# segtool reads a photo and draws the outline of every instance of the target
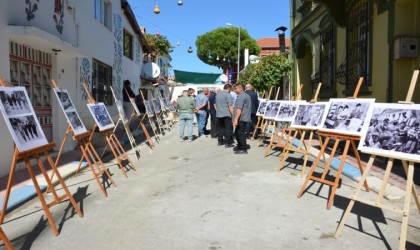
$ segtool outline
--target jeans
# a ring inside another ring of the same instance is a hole
[[[196,113],[197,120],[198,132],[198,136],[204,135],[204,129],[207,116],[207,112],[202,110],[201,110]]]
[[[237,148],[240,150],[245,150],[247,149],[246,144],[246,133],[245,135],[246,130],[246,126],[247,122],[241,121],[239,121],[238,124],[235,129],[235,134],[237,142]]]
[[[210,133],[212,138],[216,138],[217,137],[219,132],[217,131],[219,130],[218,127],[218,120],[215,113],[209,112],[210,113],[211,123],[211,131]]]
[[[232,144],[233,142],[233,134],[232,136],[233,129],[232,118],[230,117],[219,117],[221,118],[217,118],[218,122],[218,127],[219,131],[218,136],[218,141],[219,143]],[[224,140],[223,138],[224,136]]]
[[[179,117],[180,135],[181,140],[185,139],[184,138],[184,134],[185,124],[187,124],[188,130],[188,139],[191,140],[193,139],[193,124],[194,114],[192,113],[180,113]]]

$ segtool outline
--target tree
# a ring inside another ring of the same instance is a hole
[[[259,63],[253,64],[248,65],[244,72],[240,74],[239,83],[245,84],[249,83],[253,85],[257,90],[262,91],[268,91],[271,87],[278,86],[282,81],[283,77],[290,75],[291,69],[292,64],[285,55],[281,54],[271,54],[261,58]]]
[[[238,28],[234,27],[232,28],[218,28],[197,37],[196,43],[197,51],[197,55],[201,61],[207,64],[227,69],[229,67],[237,68]],[[244,54],[243,52],[245,48],[249,48],[249,53],[255,55],[259,53],[260,49],[256,42],[248,33],[245,29],[241,28],[240,33],[241,37],[240,40],[240,61],[243,62]]]
[[[164,56],[168,57],[171,52],[172,52],[174,47],[173,47],[165,36],[159,35],[145,34],[145,35],[147,42],[151,49],[150,56],[151,54],[152,59],[156,59],[159,56]]]

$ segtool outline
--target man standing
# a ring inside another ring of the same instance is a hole
[[[252,90],[252,85],[250,84],[246,84],[245,89],[246,87],[245,93],[249,95],[251,100],[251,122],[247,123],[246,133],[249,135],[251,135],[255,128],[257,121],[257,117],[256,115],[259,104],[258,95],[255,91]]]
[[[234,119],[233,121],[233,125],[235,128],[235,134],[237,142],[237,146],[234,150],[234,154],[247,154],[246,134],[246,124],[251,121],[251,100],[250,96],[245,93],[243,84],[237,84],[235,89],[237,96],[236,102],[234,106],[234,110],[233,115]]]
[[[187,124],[188,130],[188,141],[191,142],[193,138],[193,123],[195,106],[196,106],[194,99],[189,96],[187,90],[182,91],[182,96],[179,97],[176,104],[179,112],[179,116],[180,136],[180,141],[183,142],[184,140],[184,134],[185,124]]]
[[[216,107],[216,95],[220,92],[220,88],[216,88],[215,92],[212,91],[209,98],[209,111],[211,122],[211,128],[210,132],[211,138],[217,138],[218,134],[217,126]]]
[[[208,92],[209,92],[208,88],[204,88],[202,92],[196,96],[196,113],[198,129],[198,137],[205,137],[204,131],[205,123],[207,117],[208,99]]]
[[[223,90],[216,95],[216,115],[218,122],[218,131],[219,129],[218,138],[218,146],[225,145],[225,147],[233,147],[233,143],[232,132],[233,131],[232,124],[232,117],[233,109],[232,100],[232,96],[229,94],[231,90],[231,86],[229,84],[225,84]]]

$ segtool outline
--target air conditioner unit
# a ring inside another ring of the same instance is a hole
[[[419,38],[415,37],[402,36],[400,37],[395,38],[394,43],[394,59],[412,58],[416,58],[418,55],[418,39]]]

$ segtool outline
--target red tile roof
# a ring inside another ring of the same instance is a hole
[[[262,38],[257,40],[257,44],[264,50],[266,49],[264,48],[279,48],[279,39],[277,38]],[[285,42],[286,48],[290,48],[290,39],[286,38],[285,37]]]

